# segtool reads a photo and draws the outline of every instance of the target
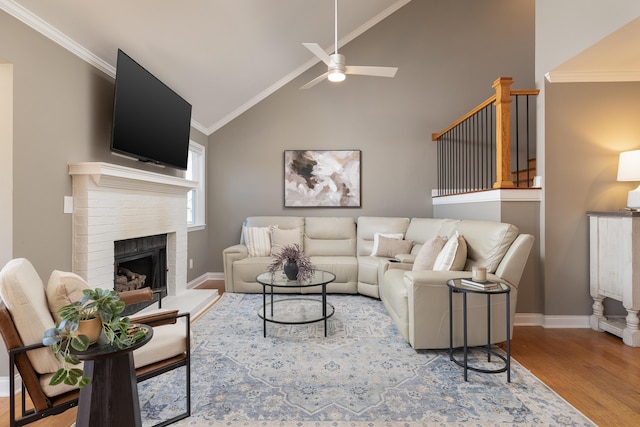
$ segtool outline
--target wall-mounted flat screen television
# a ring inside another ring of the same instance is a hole
[[[180,96],[121,50],[119,48],[117,59],[111,151],[115,153],[140,160],[183,170],[187,169],[191,115],[192,106]]]

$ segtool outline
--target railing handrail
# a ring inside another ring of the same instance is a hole
[[[480,111],[496,101],[496,94],[494,94],[474,108],[443,130],[437,133],[432,133],[432,141],[436,141],[446,133],[454,128]],[[515,89],[514,90],[510,90],[510,94],[515,96],[522,95],[539,95],[540,89]],[[505,79],[509,79],[509,77],[502,77],[497,80]]]
[[[473,116],[486,107],[495,102],[497,96],[494,94],[483,102],[470,111],[454,122],[449,126],[440,132],[432,134],[432,141],[436,141],[442,137],[445,134],[457,126]]]
[[[512,130],[511,103],[515,100],[515,114],[519,117],[518,106],[518,98],[526,95],[527,109],[529,115],[528,103],[529,95],[539,95],[539,89],[524,89],[512,90],[513,79],[509,77],[500,77],[493,82],[494,94],[440,132],[432,134],[432,141],[438,142],[438,168],[444,172],[438,175],[438,190],[441,191],[441,176],[443,181],[465,182],[464,186],[454,188],[462,193],[472,187],[480,190],[491,188],[509,188],[520,187],[520,176],[518,172],[516,185],[512,179],[514,173],[511,169],[512,155]],[[468,144],[474,140],[460,141],[460,137],[471,137],[470,130],[487,129],[494,128],[483,136],[478,135],[477,146],[486,148],[472,148]],[[517,166],[520,159],[519,139],[520,133],[518,127],[520,118],[516,117],[514,154]],[[441,152],[444,160],[453,152],[459,162],[462,158],[466,169],[459,170],[461,164],[441,163]],[[528,116],[526,122],[527,136],[526,141],[527,165],[527,182],[529,182],[530,141]],[[490,112],[491,121],[479,125],[479,117],[486,117],[486,111],[493,109],[494,114]],[[470,163],[469,159],[481,152],[483,157]],[[489,180],[495,171],[493,185]],[[452,147],[451,150],[443,148],[444,152],[439,147]],[[493,171],[488,175],[483,171]],[[491,153],[487,159],[486,153]],[[487,147],[485,141],[490,142]],[[483,138],[489,136],[488,140]]]

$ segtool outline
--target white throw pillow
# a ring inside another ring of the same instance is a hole
[[[251,227],[243,226],[243,240],[248,249],[248,253],[250,257],[263,257],[270,256],[271,252],[271,227]]]
[[[442,250],[448,240],[447,237],[441,236],[434,236],[433,238],[425,242],[417,253],[412,269],[413,271],[422,270],[433,270],[434,268],[435,262],[439,254]]]
[[[467,251],[466,240],[456,232],[454,237],[450,238],[438,255],[434,263],[433,270],[446,271],[459,271],[463,270],[466,263]]]
[[[300,227],[292,229],[282,229],[276,228],[272,229],[271,236],[271,254],[272,256],[276,255],[286,246],[298,245],[303,250],[302,232]]]
[[[371,256],[375,256],[378,250],[379,242],[379,237],[381,236],[389,238],[399,239],[403,239],[404,235],[401,233],[375,233],[374,235],[373,246],[371,254]]]

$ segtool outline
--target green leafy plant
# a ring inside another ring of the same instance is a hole
[[[130,318],[120,316],[125,307],[125,303],[121,301],[117,291],[96,288],[84,290],[82,299],[62,307],[57,311],[61,320],[56,326],[45,331],[42,342],[46,346],[50,347],[58,360],[62,362],[62,367],[55,372],[50,381],[49,385],[57,385],[62,383],[70,385],[78,385],[81,389],[89,383],[90,378],[83,376],[83,370],[75,367],[81,363],[75,352],[86,351],[90,344],[89,338],[83,334],[78,334],[78,328],[81,321],[99,317],[101,322],[102,334],[106,343],[117,346],[119,348],[125,348],[141,340],[146,336],[146,332],[142,329],[131,328]]]
[[[298,273],[296,279],[298,282],[302,282],[312,277],[315,271],[315,268],[311,262],[309,257],[303,252],[298,244],[284,246],[280,252],[273,256],[273,262],[269,265],[268,270],[272,275],[284,267],[287,262],[297,263],[298,267]]]

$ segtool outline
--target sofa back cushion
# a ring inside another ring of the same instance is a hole
[[[475,265],[487,267],[487,272],[491,273],[495,272],[502,259],[511,245],[518,235],[519,231],[516,226],[506,223],[502,223],[487,221],[463,220],[456,223],[456,230],[465,240],[467,244],[467,262],[464,270],[470,270]]]
[[[362,216],[357,219],[357,256],[370,256],[372,253],[375,233],[388,234],[401,234],[404,236],[409,225],[409,218],[395,217],[370,217]]]
[[[356,225],[355,220],[351,217],[305,217],[304,251],[307,256],[355,256],[356,252]]]
[[[406,232],[405,239],[414,241],[414,245],[412,253],[417,255],[424,243],[437,236],[448,237],[454,234],[453,223],[454,225],[458,220],[447,219],[425,218],[412,218]]]
[[[300,242],[300,246],[304,250],[303,244],[304,224],[305,224],[304,217],[284,216],[255,216],[251,217],[247,217],[243,224],[243,233],[241,233],[240,243],[245,245],[249,242],[245,242],[244,230],[248,227],[257,227],[274,228],[276,227],[281,230],[298,230],[300,234],[299,239],[296,239],[295,243]],[[264,250],[265,256],[269,256],[276,252],[280,252],[282,243],[288,244],[291,237],[282,235],[277,237],[283,237],[283,239],[276,238],[276,247],[274,247],[273,233],[269,232],[269,250]],[[287,240],[286,243],[282,240]]]
[[[0,272],[0,295],[9,311],[24,346],[40,343],[46,330],[55,326],[48,307],[44,286],[42,281],[35,269],[29,261],[23,258],[17,258],[8,262]],[[27,352],[34,370],[40,374],[52,373],[60,368],[60,364],[50,349],[47,347]]]

